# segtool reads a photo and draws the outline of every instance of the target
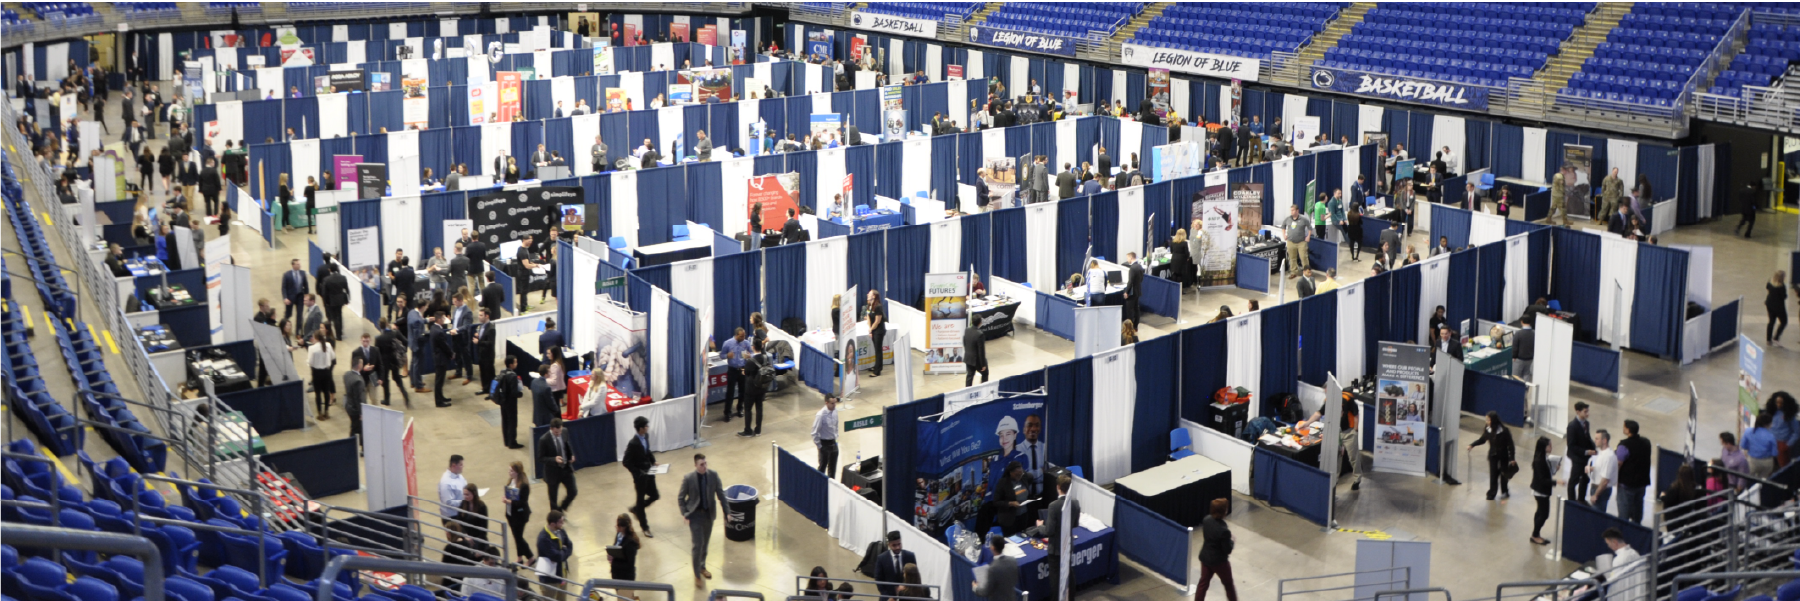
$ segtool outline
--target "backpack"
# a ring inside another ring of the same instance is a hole
[[[753,364],[757,367],[756,372],[756,379],[753,385],[765,389],[775,380],[777,373],[771,362],[766,355],[759,353],[752,357]]]

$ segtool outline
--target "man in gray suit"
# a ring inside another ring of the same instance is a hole
[[[704,587],[704,580],[713,576],[704,566],[715,519],[725,503],[721,479],[715,471],[709,471],[705,454],[695,453],[694,458],[695,470],[683,478],[678,495],[678,506],[689,527],[692,538],[692,556],[696,587]]]
[[[451,168],[444,181],[445,191],[458,191],[460,188],[460,180],[464,167],[459,164]]]
[[[1048,176],[1047,155],[1035,155],[1032,167],[1030,182],[1034,202],[1048,202],[1049,180]]]
[[[1063,170],[1057,177],[1057,184],[1060,198],[1065,199],[1070,198],[1075,195],[1075,188],[1077,181],[1070,163],[1066,162],[1063,166]]]
[[[610,166],[607,159],[608,147],[602,140],[601,136],[596,135],[594,139],[594,143],[591,148],[590,152],[592,169],[594,173],[600,173],[608,171]]]
[[[367,397],[367,382],[363,373],[364,361],[362,355],[352,355],[352,369],[342,375],[344,383],[344,404],[345,412],[350,421],[350,434],[356,441],[360,452],[362,441],[362,432],[361,411]]]
[[[991,601],[1016,601],[1017,597],[1016,590],[1019,577],[1019,571],[1016,559],[1004,554],[1006,543],[1005,537],[995,534],[989,536],[988,543],[995,559],[987,568],[985,579],[972,583],[975,594]]]
[[[709,161],[711,157],[713,146],[705,131],[700,129],[696,134],[697,139],[694,148],[698,160],[702,162]]]

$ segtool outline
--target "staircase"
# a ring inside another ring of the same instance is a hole
[[[1560,91],[1574,74],[1582,69],[1584,63],[1593,53],[1598,44],[1604,42],[1622,18],[1632,10],[1633,2],[1601,2],[1596,10],[1590,13],[1584,25],[1575,29],[1569,38],[1562,43],[1558,54],[1553,57],[1531,78],[1552,94]]]
[[[1173,2],[1154,2],[1148,6],[1139,14],[1118,30],[1112,38],[1113,42],[1120,43],[1130,40],[1137,31],[1148,25],[1150,21],[1161,15],[1168,7],[1172,6]]]
[[[1324,56],[1330,49],[1335,48],[1341,38],[1349,34],[1356,25],[1362,22],[1366,13],[1376,7],[1375,2],[1357,2],[1340,12],[1339,16],[1328,24],[1325,30],[1315,35],[1307,46],[1303,47],[1297,55],[1297,65],[1302,68],[1309,67]]]
[[[964,25],[973,24],[985,24],[989,15],[998,10],[1004,5],[1004,2],[991,2],[963,21]]]
[[[201,22],[208,17],[205,11],[207,4],[200,2],[179,2],[175,4],[179,9],[183,22]]]

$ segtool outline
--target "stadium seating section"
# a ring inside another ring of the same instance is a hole
[[[1635,5],[1584,63],[1583,69],[1571,78],[1563,92],[1574,96],[1667,107],[1676,106],[1687,84],[1740,14],[1741,9],[1735,6],[1709,3],[1643,3]]]
[[[1274,51],[1293,52],[1305,45],[1350,3],[1320,3],[1282,2],[1278,3],[1228,3],[1174,4],[1134,34],[1133,42],[1156,47],[1264,59]]]
[[[156,16],[179,13],[179,7],[173,2],[120,2],[113,5],[114,10],[124,14],[150,16]]]
[[[1575,28],[1582,25],[1595,3],[1411,3],[1377,5],[1321,60],[1320,66],[1334,67],[1492,87],[1506,87],[1509,78],[1527,78],[1543,66]]]
[[[1751,27],[1747,43],[1742,53],[1734,57],[1727,70],[1719,74],[1710,89],[1711,93],[1735,96],[1740,95],[1744,86],[1766,86],[1786,71],[1791,61],[1800,60],[1800,25],[1755,24]]]
[[[987,17],[986,24],[993,27],[1043,34],[1081,38],[1087,38],[1090,31],[1099,31],[1110,37],[1120,27],[1143,10],[1146,4],[1138,2],[1089,2],[1085,3],[1007,3]]]
[[[20,5],[36,14],[41,19],[49,19],[59,16],[70,18],[86,16],[95,14],[94,9],[88,4],[84,2],[25,2]]]
[[[206,7],[206,12],[211,15],[229,14],[234,8],[238,13],[261,12],[262,8],[260,3],[256,2],[209,2]]]
[[[947,17],[953,15],[965,20],[980,10],[987,3],[981,2],[870,2],[859,10],[865,12],[910,18],[942,21]]]

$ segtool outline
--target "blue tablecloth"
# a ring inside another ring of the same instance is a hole
[[[632,250],[639,267],[647,267],[712,256],[710,243],[703,244],[702,241],[678,241],[638,247]]]
[[[860,233],[901,227],[905,225],[903,216],[899,213],[871,213],[855,219],[853,223],[853,233]]]
[[[126,259],[124,263],[128,271],[135,277],[139,277],[162,273],[167,271],[166,267],[156,256],[143,256]]]
[[[1070,579],[1071,588],[1103,578],[1116,579],[1118,570],[1117,552],[1114,528],[1106,528],[1097,533],[1076,526],[1071,532],[1074,539]],[[1031,599],[1054,599],[1055,584],[1049,580],[1052,568],[1046,561],[1049,556],[1046,551],[1027,545],[1021,547],[1026,557],[1019,561],[1020,575],[1019,589],[1029,593]]]

